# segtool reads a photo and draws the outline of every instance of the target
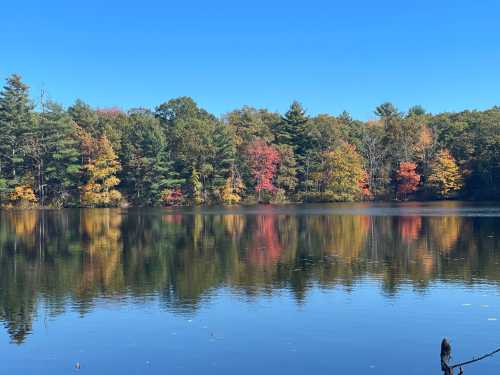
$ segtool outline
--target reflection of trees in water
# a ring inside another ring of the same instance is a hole
[[[82,314],[93,308],[96,298],[127,295],[140,301],[158,296],[165,307],[176,312],[192,312],[217,288],[226,287],[245,295],[271,294],[276,289],[289,289],[299,302],[305,300],[312,285],[328,288],[338,285],[353,288],[357,280],[366,276],[380,280],[383,291],[394,295],[403,283],[411,282],[416,288],[424,288],[433,280],[456,280],[471,284],[475,278],[498,282],[500,278],[499,262],[500,228],[498,218],[436,217],[410,216],[406,217],[341,215],[294,215],[271,212],[264,214],[182,214],[167,210],[128,211],[102,209],[96,210],[24,211],[0,212],[0,317],[13,341],[21,343],[31,330],[31,323],[41,301],[50,314],[58,314],[68,307],[68,297]]]
[[[123,270],[121,266],[122,247],[121,236],[121,230],[122,216],[119,210],[113,209],[105,209],[99,210],[85,209],[81,211],[80,220],[81,246],[83,250],[82,271],[80,275],[76,275],[80,280],[80,284],[78,290],[79,296],[92,296],[99,290],[107,294],[113,294],[114,292],[123,290],[124,286],[123,275]],[[100,289],[92,290],[96,287]]]

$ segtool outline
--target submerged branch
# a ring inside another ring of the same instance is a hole
[[[500,348],[497,348],[497,349],[480,357],[471,359],[471,360],[453,365],[451,368],[454,368],[467,365],[481,360],[486,358],[492,356],[497,353],[500,352]]]
[[[463,362],[452,365],[448,363],[451,356],[451,346],[447,339],[443,338],[441,345],[441,352],[440,356],[441,358],[441,369],[445,375],[453,375],[453,369],[459,368],[459,375],[463,374],[462,367],[469,364],[479,361],[494,355],[499,352],[500,352],[500,348],[498,348],[493,351],[476,358]]]

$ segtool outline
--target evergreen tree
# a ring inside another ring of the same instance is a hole
[[[68,112],[71,117],[76,124],[87,132],[93,137],[98,138],[102,135],[99,129],[99,119],[97,113],[87,104],[78,98],[75,103],[68,108]]]
[[[31,132],[27,134],[24,140],[24,151],[27,157],[32,163],[32,173],[35,177],[38,194],[40,198],[40,204],[44,205],[48,203],[58,206],[64,206],[70,198],[78,196],[78,187],[80,171],[80,154],[77,147],[76,130],[75,124],[64,110],[57,104],[50,102],[44,105],[44,111],[39,114],[36,125]]]
[[[130,113],[130,123],[125,132],[124,137],[121,160],[123,160],[122,183],[130,198],[137,205],[155,205],[161,202],[162,191],[176,185],[180,185],[183,181],[179,179],[173,168],[173,164],[168,155],[165,137],[158,120],[150,113],[144,110],[135,110]]]
[[[308,177],[308,171],[310,167],[311,157],[312,139],[309,135],[308,130],[308,125],[309,119],[300,103],[295,100],[277,125],[275,131],[276,143],[279,145],[288,145],[293,151],[296,164],[297,179],[302,187],[307,190],[306,181]]]
[[[28,86],[23,83],[20,76],[13,75],[7,78],[6,84],[0,94],[0,199],[5,199],[7,194],[18,184],[26,166],[23,150],[21,146],[24,134],[32,129],[34,122],[33,105],[29,98]]]
[[[275,130],[276,144],[285,144],[291,146],[298,155],[303,155],[305,152],[307,125],[308,119],[302,106],[299,102],[295,101],[291,104],[289,109],[281,119],[281,120],[277,125]]]
[[[279,164],[277,172],[276,183],[278,188],[282,189],[285,193],[289,197],[294,193],[298,183],[297,176],[296,162],[292,147],[287,145],[278,145],[277,149],[279,153]]]
[[[213,163],[214,167],[213,178],[213,188],[215,192],[226,184],[226,180],[231,176],[234,168],[236,154],[235,146],[231,132],[231,129],[226,125],[220,122],[215,129],[213,140],[214,142],[215,153]]]

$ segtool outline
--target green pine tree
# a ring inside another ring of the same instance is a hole
[[[17,185],[23,176],[26,165],[23,150],[21,146],[24,134],[32,129],[34,122],[33,104],[29,98],[28,86],[23,83],[20,76],[13,75],[7,78],[6,84],[0,94],[0,199],[4,200],[12,189]]]
[[[57,206],[66,205],[71,198],[78,199],[79,191],[79,180],[81,168],[75,124],[67,113],[57,104],[50,102],[43,105],[44,111],[38,115],[36,126],[25,136],[23,147],[26,157],[31,161],[32,175],[35,176],[36,190],[40,198],[40,205],[51,204]]]

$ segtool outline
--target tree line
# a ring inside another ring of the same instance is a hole
[[[79,99],[67,109],[41,96],[36,104],[19,75],[11,75],[0,92],[0,202],[2,206],[98,207],[123,206],[153,206],[215,204],[234,204],[242,202],[321,202],[367,200],[450,199],[500,199],[500,106],[483,111],[431,114],[418,105],[402,113],[391,103],[383,103],[374,110],[375,120],[355,121],[346,111],[337,116],[326,114],[309,116],[299,102],[293,102],[285,114],[245,106],[228,113],[219,118],[201,108],[189,97],[179,97],[160,104],[154,110],[139,108],[125,112],[116,108],[94,109]]]

